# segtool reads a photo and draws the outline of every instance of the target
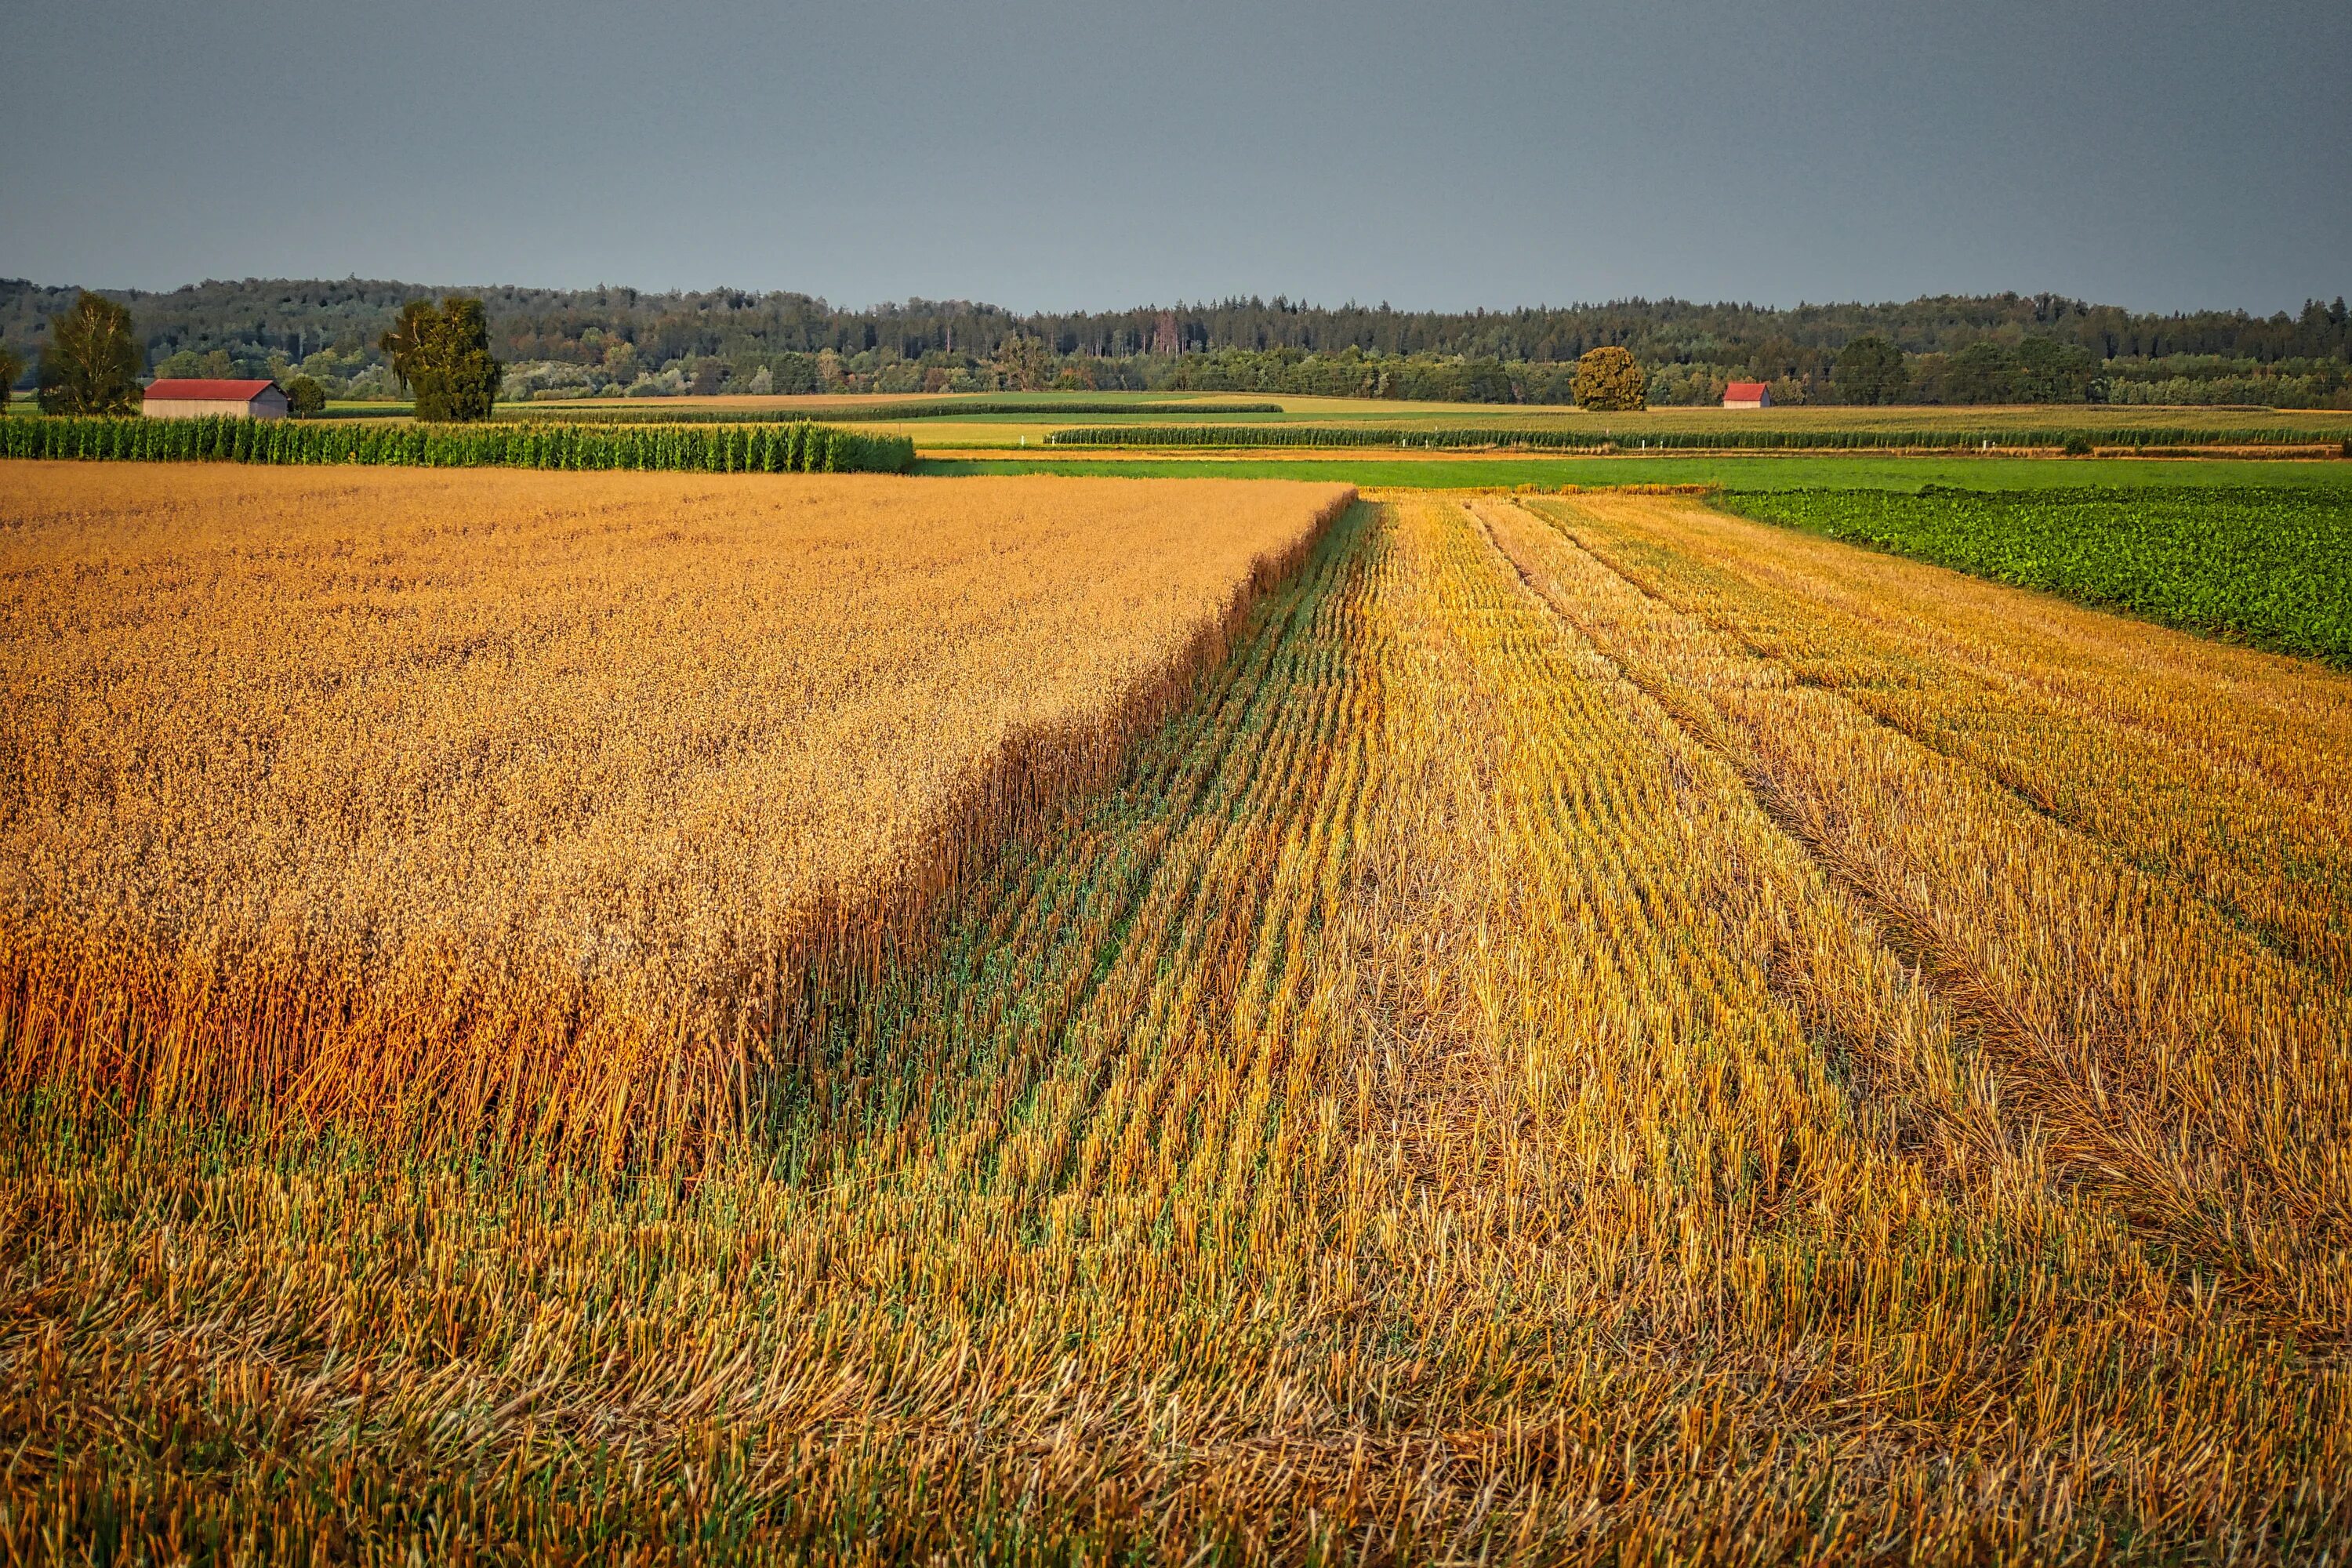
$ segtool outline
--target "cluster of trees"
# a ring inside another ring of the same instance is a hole
[[[2189,401],[2259,401],[2288,406],[2352,404],[2352,315],[2342,300],[2262,318],[2235,310],[2154,316],[2050,294],[1927,298],[1902,303],[1773,307],[1645,300],[1505,311],[1415,312],[1378,306],[1313,307],[1280,297],[1103,312],[1018,314],[981,303],[916,300],[855,311],[796,292],[481,289],[490,356],[509,367],[501,396],[679,395],[728,392],[940,392],[1032,387],[1307,393],[1451,401],[1559,403],[1572,401],[1575,363],[1594,347],[1624,348],[1647,373],[1650,403],[1713,402],[1729,379],[1764,380],[1782,404],[1884,396],[1895,371],[1838,373],[1846,350],[1862,342],[1888,345],[1900,359],[1902,397],[1927,402],[2102,399],[2141,402],[2187,384]],[[163,294],[110,294],[139,315],[144,360],[157,370],[225,355],[236,374],[311,377],[335,395],[394,395],[404,384],[379,342],[407,310],[438,292],[407,284],[356,280],[208,282]],[[28,358],[71,293],[0,279],[0,339]]]
[[[1937,404],[2058,404],[2088,402],[2098,384],[2099,365],[2085,349],[2048,338],[2030,337],[2014,343],[1983,340],[1950,354],[1935,353],[1906,357],[1894,342],[1872,334],[1852,341],[1838,354],[1830,375],[1832,401],[1850,405]]]
[[[2352,407],[2352,361],[2328,358],[2292,358],[2258,365],[2218,354],[2179,354],[2131,362],[2110,362],[2101,370],[2105,401],[2119,404],[2194,405],[2259,405],[2284,408]]]
[[[377,343],[400,384],[415,387],[415,416],[422,420],[456,423],[487,419],[498,398],[503,368],[490,353],[487,316],[478,300],[457,298],[440,304],[410,300]],[[37,363],[37,395],[44,413],[61,416],[100,416],[137,414],[142,404],[143,356],[130,310],[118,301],[84,289],[68,308],[49,319]],[[177,351],[158,366],[161,376],[252,380],[226,351]],[[283,381],[290,412],[299,418],[324,412],[327,390],[315,377],[297,374]],[[23,359],[14,350],[0,346],[0,410],[24,372]]]
[[[2026,337],[2014,343],[1982,339],[1954,353],[1906,356],[1895,343],[1874,334],[1856,338],[1838,353],[1830,375],[1832,401],[1851,405],[1932,404],[2078,404],[2090,401],[2101,389],[2101,363],[2083,346],[2047,337]]]
[[[2014,344],[1990,341],[1977,342],[1948,355],[1920,355],[1914,374],[1922,401],[1958,404],[2015,403],[2086,403],[2098,373],[2098,361],[2083,346],[2050,338],[2029,337]]]
[[[1895,405],[1906,402],[1911,380],[1901,350],[1885,338],[1873,334],[1853,339],[1838,353],[1832,374],[1832,383],[1843,403],[1862,405]]]

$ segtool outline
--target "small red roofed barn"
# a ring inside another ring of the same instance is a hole
[[[1726,408],[1763,408],[1770,406],[1769,388],[1766,383],[1749,381],[1731,381],[1726,386],[1722,405]]]
[[[280,420],[289,416],[289,402],[284,393],[269,379],[162,379],[150,384],[144,394],[142,411],[147,417],[192,417],[216,416]]]

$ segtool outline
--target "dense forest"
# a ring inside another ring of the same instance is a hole
[[[1766,380],[1782,403],[1838,401],[1831,372],[1840,350],[1860,336],[1885,338],[1901,349],[1912,402],[2096,401],[2352,407],[2352,320],[2342,299],[2263,318],[2237,310],[2153,315],[2046,294],[1927,298],[1901,303],[1769,307],[1665,300],[1454,314],[1253,299],[1108,312],[1022,315],[982,303],[915,300],[853,311],[803,294],[729,290],[656,294],[631,289],[434,289],[393,281],[208,281],[164,293],[104,290],[131,310],[152,373],[314,376],[339,396],[392,395],[394,383],[375,342],[407,300],[466,292],[485,301],[509,399],[614,392],[644,396],[737,392],[997,390],[1014,387],[1307,393],[1482,402],[1566,403],[1572,362],[1594,346],[1625,346],[1646,367],[1654,403],[1714,402],[1729,378]],[[51,316],[70,305],[76,290],[0,279],[0,339],[32,364]]]

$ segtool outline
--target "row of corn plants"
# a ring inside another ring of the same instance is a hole
[[[812,423],[712,426],[604,426],[551,424],[442,426],[258,421],[242,418],[151,419],[132,416],[44,418],[0,422],[0,457],[149,461],[214,460],[289,465],[331,464],[429,467],[498,467],[583,470],[647,469],[727,472],[907,472],[914,461],[913,443],[904,436],[872,435]]]
[[[2352,433],[2273,427],[2232,429],[2141,428],[1874,429],[1776,429],[1677,430],[1622,435],[1607,431],[1496,427],[1421,428],[1310,426],[1130,426],[1069,428],[1047,433],[1047,445],[1084,447],[1517,448],[1589,451],[1638,449],[1777,449],[2053,447],[2092,446],[2145,447],[2333,445]]]

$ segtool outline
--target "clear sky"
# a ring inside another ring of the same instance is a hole
[[[2143,309],[2284,308],[2352,290],[2352,2],[2176,0],[1654,0],[1621,4],[1301,0],[832,0],[822,5],[534,0],[350,5],[220,0],[0,0],[0,273],[49,283],[167,288],[209,277],[367,276],[441,284],[793,289],[856,306],[915,295],[1074,310],[1251,294],[1447,309],[1670,295],[1776,303],[2044,289]]]

